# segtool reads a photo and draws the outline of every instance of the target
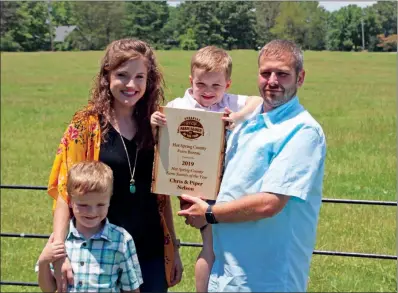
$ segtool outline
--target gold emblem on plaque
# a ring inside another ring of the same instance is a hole
[[[184,138],[188,140],[195,140],[204,135],[204,128],[199,119],[195,117],[185,117],[184,120],[179,126],[176,133],[180,133],[183,137]]]

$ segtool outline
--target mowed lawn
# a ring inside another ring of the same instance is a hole
[[[324,198],[360,199],[396,201],[396,54],[320,52],[305,52],[306,81],[299,93],[300,101],[322,125],[327,137],[327,153],[324,192]],[[56,149],[62,134],[74,112],[87,102],[92,81],[98,69],[102,52],[59,52],[55,53],[2,53],[1,58],[1,184],[46,185]],[[396,207],[350,205],[326,203],[322,205],[315,249],[396,255]],[[350,291],[387,292],[396,291],[396,261],[315,255],[312,261],[309,285],[309,291],[346,292]],[[50,233],[52,224],[51,201],[44,191],[1,190],[1,232]],[[32,239],[1,238],[1,280],[35,282],[34,265],[46,240]],[[158,51],[157,55],[164,72],[167,85],[166,94],[168,100],[181,96],[189,85],[189,64],[193,52],[181,51]],[[253,51],[232,51],[233,62],[232,87],[229,92],[257,95],[257,53]],[[182,283],[170,291],[194,291],[194,265],[199,249],[183,247],[181,253],[185,269]],[[200,236],[197,231],[185,225],[183,220],[175,216],[177,233],[183,242],[200,242]],[[35,287],[1,286],[1,292],[24,292],[39,291]],[[245,241],[237,235],[236,241]]]

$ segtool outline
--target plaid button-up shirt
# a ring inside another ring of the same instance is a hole
[[[124,229],[110,223],[107,218],[103,230],[86,240],[76,229],[72,219],[70,222],[69,231],[65,244],[67,254],[73,269],[74,277],[74,285],[68,287],[68,292],[120,292],[120,290],[129,291],[137,289],[143,282],[134,242],[130,234]]]

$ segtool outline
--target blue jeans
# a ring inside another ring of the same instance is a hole
[[[165,267],[164,258],[157,258],[152,260],[144,261],[140,262],[140,265],[143,279],[143,283],[140,287],[140,292],[168,292],[168,287],[166,279]]]

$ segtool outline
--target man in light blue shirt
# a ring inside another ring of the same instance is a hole
[[[260,52],[258,62],[259,67],[258,82],[259,90],[264,101],[248,119],[236,127],[228,139],[225,160],[225,171],[216,204],[212,206],[198,198],[182,195],[183,199],[192,203],[191,207],[178,213],[189,218],[187,222],[196,227],[202,227],[206,222],[212,224],[213,234],[213,247],[216,259],[212,269],[208,288],[210,292],[306,292],[310,263],[315,242],[318,218],[322,195],[322,187],[326,149],[325,137],[321,127],[299,102],[296,91],[304,82],[303,56],[301,51],[293,42],[282,40],[274,40],[264,46]]]

